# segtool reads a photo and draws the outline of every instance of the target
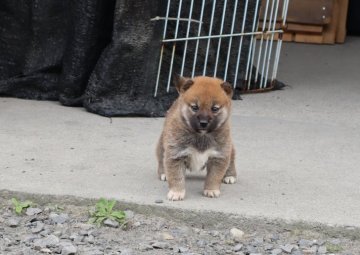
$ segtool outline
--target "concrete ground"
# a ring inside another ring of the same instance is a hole
[[[167,184],[157,180],[154,149],[163,124],[163,119],[130,118],[105,118],[87,112],[83,109],[65,107],[56,102],[42,102],[0,97],[0,188],[14,191],[60,195],[72,195],[91,198],[108,197],[131,202],[154,205],[155,199],[163,199],[165,203],[158,205],[184,209],[209,210],[233,213],[250,217],[256,216],[289,220],[300,220],[330,224],[360,226],[360,68],[360,38],[348,38],[345,45],[322,46],[298,44],[284,44],[278,78],[291,86],[282,91],[242,96],[244,100],[234,102],[233,125],[233,136],[237,150],[236,162],[240,181],[234,185],[223,185],[221,197],[215,200],[201,196],[203,176],[190,176],[187,182],[187,196],[185,202],[166,202]]]

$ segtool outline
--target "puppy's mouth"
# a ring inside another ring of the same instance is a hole
[[[205,128],[201,128],[197,130],[198,133],[203,134],[208,133],[208,130]]]

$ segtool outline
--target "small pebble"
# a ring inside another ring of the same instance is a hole
[[[164,242],[156,242],[152,244],[152,247],[158,249],[165,249],[169,248],[169,244]]]
[[[27,208],[27,209],[25,213],[25,214],[29,216],[33,216],[41,213],[43,211],[39,208]]]
[[[44,230],[44,228],[45,224],[41,222],[36,222],[36,226],[30,231],[34,234],[39,233]]]
[[[70,243],[63,243],[59,245],[61,248],[61,255],[75,255],[77,252],[77,247]]]
[[[116,221],[110,219],[106,219],[103,223],[104,225],[110,227],[117,228],[119,227],[119,223]]]
[[[240,251],[243,247],[243,244],[238,244],[234,246],[233,251],[236,252]]]
[[[62,224],[68,221],[69,217],[67,214],[61,214],[59,215],[55,213],[50,213],[49,217],[54,223],[58,224]]]
[[[21,220],[19,219],[21,218],[11,218],[7,220],[7,225],[10,227],[15,228],[19,226]]]
[[[290,244],[285,244],[287,245],[281,245],[280,248],[281,249],[286,253],[290,254],[295,248],[295,246]]]
[[[230,231],[230,234],[233,240],[237,242],[241,242],[239,241],[243,240],[244,236],[244,232],[236,228],[232,228]]]
[[[277,249],[279,248],[275,249],[271,251],[271,255],[277,255],[282,254],[283,250],[282,252],[282,249]]]
[[[126,216],[126,219],[130,219],[134,218],[134,212],[130,210],[125,210],[124,212]]]
[[[47,248],[42,248],[40,251],[40,252],[49,254],[53,252],[49,249]]]
[[[167,232],[163,232],[161,235],[161,238],[164,240],[173,240],[174,238],[174,236]]]

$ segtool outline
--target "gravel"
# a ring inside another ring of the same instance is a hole
[[[242,227],[241,223],[230,227],[224,225],[220,223],[216,226],[208,227],[191,224],[180,220],[171,220],[153,215],[143,215],[126,209],[127,222],[125,226],[109,219],[104,222],[104,226],[99,227],[88,223],[89,217],[88,213],[90,208],[85,206],[64,205],[60,206],[40,206],[29,208],[20,216],[14,213],[10,202],[0,198],[0,254],[19,255],[54,254],[71,255],[80,254],[91,255],[114,254],[128,255],[143,254],[209,254],[264,255],[268,254],[279,255],[320,255],[325,254],[346,255],[355,255],[360,254],[360,240],[342,235],[327,235],[315,229],[308,229],[297,231],[280,228],[274,224],[273,228],[264,229],[255,226],[251,229]]]

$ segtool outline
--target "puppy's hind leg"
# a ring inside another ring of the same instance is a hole
[[[227,184],[234,184],[236,182],[237,176],[235,165],[235,150],[233,146],[232,148],[230,160],[230,164],[223,179],[223,182]]]
[[[163,138],[163,134],[161,134],[160,138],[157,145],[156,152],[158,163],[158,176],[161,181],[166,181],[166,176],[164,168],[164,153]]]

